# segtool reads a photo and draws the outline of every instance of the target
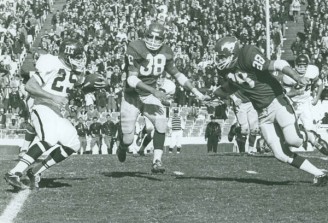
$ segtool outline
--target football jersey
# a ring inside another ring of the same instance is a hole
[[[40,56],[36,63],[36,72],[32,75],[37,81],[40,85],[43,90],[54,95],[64,97],[68,97],[68,95],[71,91],[73,89],[74,85],[77,81],[77,76],[71,72],[71,69],[66,66],[57,56],[50,55],[50,54]],[[39,97],[35,97],[35,104],[40,104],[45,105],[49,107],[56,112],[60,114],[60,109],[57,104],[52,101],[51,100]]]
[[[311,100],[312,87],[314,83],[318,80],[319,76],[319,69],[317,66],[313,65],[308,65],[304,75],[304,77],[308,79],[310,82],[306,85],[300,88],[297,84],[295,80],[286,75],[283,76],[283,84],[286,90],[289,91],[293,89],[294,89],[298,90],[302,88],[305,92],[303,94],[297,95],[291,98],[293,102],[300,103],[310,100]]]
[[[241,48],[239,52],[237,61],[234,67],[230,71],[227,75],[229,82],[230,86],[235,86],[235,89],[239,89],[252,103],[255,109],[258,110],[265,108],[278,96],[283,94],[283,89],[278,81],[271,73],[268,68],[270,61],[266,59],[266,58],[258,48],[252,45],[246,45]]]
[[[156,88],[157,80],[164,71],[171,75],[175,75],[178,71],[174,64],[173,53],[170,47],[165,44],[154,54],[149,51],[145,44],[143,40],[137,40],[130,43],[127,48],[126,56],[128,67],[127,66],[128,71],[138,72],[138,78],[146,84],[152,87]],[[139,89],[134,89],[139,95],[144,96],[150,95],[150,92],[145,92]],[[127,83],[126,92],[131,92],[131,89],[127,90],[130,88]]]

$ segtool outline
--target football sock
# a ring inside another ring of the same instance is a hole
[[[154,164],[156,160],[162,161],[161,160],[163,152],[163,150],[159,149],[154,149],[154,153],[153,162]]]
[[[159,132],[155,130],[153,138],[153,143],[154,149],[158,149],[163,150],[165,139],[165,133],[159,133]]]
[[[24,139],[22,147],[20,148],[20,152],[23,151],[27,151],[29,146],[31,142],[32,141],[26,141],[28,140]]]
[[[315,176],[319,176],[324,174],[325,173],[316,167],[306,159],[305,160],[303,163],[300,167],[300,169],[311,174]]]
[[[19,162],[17,164],[13,169],[9,171],[9,173],[13,173],[20,172],[21,173],[25,171],[30,165],[34,163],[36,159],[40,157],[44,152],[50,148],[50,147],[47,143],[43,141],[39,141],[32,146],[30,148],[24,156],[20,158]]]
[[[249,147],[253,147],[253,149],[255,144],[256,138],[256,134],[252,134],[252,132],[249,136],[248,140],[249,144]]]
[[[41,173],[52,166],[63,161],[63,160],[67,159],[70,155],[74,153],[74,150],[73,150],[68,147],[62,146],[63,147],[59,146],[51,152],[48,157],[39,164],[35,166],[32,170],[33,174],[36,175]]]
[[[292,159],[291,165],[302,170],[315,176],[318,176],[324,174],[321,170],[316,167],[306,159],[303,157],[296,154],[294,154],[293,161]]]
[[[148,145],[150,143],[152,139],[153,138],[149,135],[147,135],[144,140],[142,144],[142,146],[141,146],[139,151],[143,151]]]
[[[21,148],[21,151],[27,151],[29,147],[34,139],[36,135],[33,133],[27,132],[26,134],[25,132],[25,136],[23,144]]]
[[[153,163],[157,160],[160,160],[161,162],[161,156],[162,158],[164,144],[165,138],[165,133],[159,133],[159,132],[155,130],[154,134],[153,139],[154,152]]]

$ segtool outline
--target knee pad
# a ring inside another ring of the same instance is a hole
[[[166,118],[161,118],[156,120],[155,121],[155,131],[157,131],[159,133],[166,133],[167,127],[167,123]]]
[[[130,133],[128,134],[123,134],[122,137],[122,141],[124,145],[128,146],[132,144],[134,140],[134,133]]]

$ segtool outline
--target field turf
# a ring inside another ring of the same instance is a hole
[[[50,169],[45,172],[38,191],[32,190],[14,222],[19,223],[77,223],[84,222],[88,223],[99,222],[127,223],[150,222],[170,223],[181,222],[185,223],[196,222],[212,223],[230,222],[328,222],[327,203],[328,185],[324,187],[312,187],[312,176],[285,164],[279,162],[270,155],[254,156],[241,156],[229,153],[208,154],[203,146],[193,146],[189,145],[184,147],[181,154],[164,154],[163,163],[166,168],[165,174],[154,175],[150,173],[152,156],[140,157],[128,156],[125,163],[120,163],[115,155],[77,155]],[[12,198],[18,194],[1,179],[0,206],[0,212],[4,210]],[[316,152],[302,154],[309,157],[310,161],[322,169],[328,169],[327,158]],[[2,177],[16,162],[14,156],[1,156],[0,163]]]

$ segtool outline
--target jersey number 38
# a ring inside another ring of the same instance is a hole
[[[146,60],[147,58],[148,62],[148,63],[146,67],[142,66],[140,66],[140,75],[145,76],[153,75],[156,76],[160,75],[164,70],[164,69],[166,62],[166,57],[162,54],[158,54],[153,56],[152,54],[147,54]],[[131,65],[135,64],[133,62],[133,56],[131,55],[128,56],[129,62],[129,64]]]

